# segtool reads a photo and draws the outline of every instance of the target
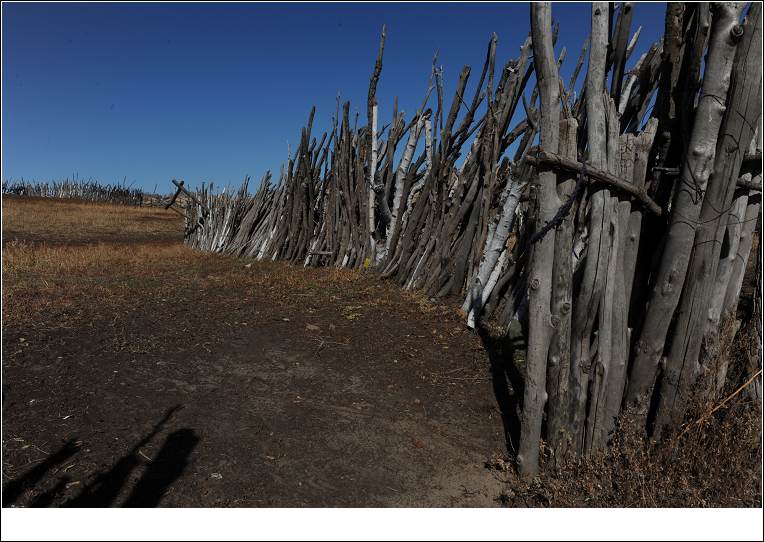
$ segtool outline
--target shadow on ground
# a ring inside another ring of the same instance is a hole
[[[144,472],[121,505],[125,507],[155,507],[159,505],[166,492],[181,475],[189,464],[189,459],[200,439],[191,428],[181,428],[169,434],[155,458],[149,462]],[[116,504],[119,496],[127,485],[134,470],[147,462],[138,457],[140,450],[156,436],[180,407],[176,406],[167,411],[151,430],[108,470],[97,474],[77,495],[59,505],[63,507],[108,507]],[[12,506],[26,492],[33,489],[50,471],[78,454],[77,439],[70,439],[60,449],[49,456],[41,463],[16,479],[7,484],[3,492],[3,507]],[[73,480],[64,475],[49,489],[39,494],[28,504],[32,507],[49,507]]]
[[[478,333],[489,358],[491,380],[496,403],[500,411],[505,435],[507,450],[511,455],[515,455],[519,443],[520,433],[520,420],[521,400],[523,396],[523,377],[514,362],[514,348],[511,340],[505,336],[497,338],[492,336],[484,327],[478,325]]]

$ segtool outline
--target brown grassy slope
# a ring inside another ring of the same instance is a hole
[[[194,251],[182,244],[182,223],[176,214],[160,209],[34,198],[5,197],[3,201],[3,230],[4,240],[2,267],[5,282],[3,293],[6,297],[21,292],[39,299],[48,294],[75,297],[79,294],[109,293],[116,294],[123,290],[163,282],[169,290],[184,282],[191,284],[202,275],[214,285],[231,289],[265,288],[279,296],[289,297],[291,292],[306,290],[318,296],[324,295],[328,304],[336,300],[330,293],[348,287],[357,293],[372,292],[377,285],[365,283],[364,274],[356,270],[330,268],[306,269],[277,262],[257,262],[256,272],[240,260],[232,257]],[[443,312],[456,315],[450,307],[434,307],[417,293],[399,292],[402,296],[422,313]],[[19,303],[6,303],[6,315],[16,322],[31,316],[30,307]],[[396,302],[386,297],[370,300],[377,307],[391,306]]]
[[[79,244],[106,241],[120,242],[153,241],[157,242],[182,241],[182,219],[175,213],[156,207],[123,206],[79,201],[47,198],[31,198],[3,195],[2,217],[3,244],[15,241],[44,242],[51,244]]]

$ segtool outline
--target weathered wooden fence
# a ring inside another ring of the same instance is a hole
[[[67,199],[76,199],[86,201],[128,205],[141,205],[144,200],[144,192],[140,189],[118,184],[102,184],[95,181],[73,180],[67,179],[62,181],[44,182],[37,182],[21,180],[2,182],[2,193],[7,194],[20,195],[32,197],[43,197]]]
[[[496,36],[491,37],[473,96],[464,95],[472,70],[464,66],[450,101],[445,94],[441,71],[434,66],[421,107],[409,119],[396,107],[381,129],[375,93],[382,69],[384,30],[369,87],[366,125],[359,128],[347,102],[337,108],[330,131],[313,136],[314,109],[276,183],[267,172],[254,195],[248,193],[248,178],[236,193],[216,193],[212,185],[201,187],[187,213],[187,242],[198,249],[313,266],[369,267],[405,288],[421,290],[433,298],[461,297],[469,326],[488,319],[505,329],[521,329],[527,349],[518,466],[522,473],[536,473],[541,437],[557,457],[589,453],[606,445],[621,411],[630,408],[656,437],[680,424],[691,394],[699,390],[712,398],[723,386],[727,369],[708,353],[723,323],[734,319],[761,201],[761,5],[757,3],[668,3],[664,36],[637,59],[631,59],[640,31],[631,32],[634,3],[591,5],[591,34],[567,83],[558,76],[567,50],[555,57],[556,34],[549,3],[531,4],[531,31],[516,57],[496,67]],[[588,65],[583,84],[577,84],[588,52]]]

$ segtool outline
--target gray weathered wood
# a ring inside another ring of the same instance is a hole
[[[532,164],[539,165],[553,166],[571,172],[584,173],[590,180],[605,184],[634,197],[650,211],[657,215],[662,215],[662,209],[647,194],[643,188],[635,186],[616,175],[592,165],[585,165],[573,159],[546,151],[538,151],[537,153],[526,156],[525,160]]]
[[[610,191],[606,188],[598,188],[591,194],[588,227],[588,246],[578,293],[574,301],[571,342],[571,372],[569,412],[569,425],[573,446],[572,450],[579,453],[584,450],[586,413],[591,365],[591,340],[605,279],[610,250],[609,237],[607,233],[609,222],[609,205]],[[590,54],[586,83],[586,114],[588,146],[589,150],[588,162],[595,168],[602,170],[607,169],[607,130],[604,99],[605,71],[608,42],[608,12],[607,3],[595,1],[592,5],[592,24]]]
[[[531,259],[529,281],[529,329],[523,409],[521,419],[521,435],[517,459],[519,472],[527,477],[538,473],[538,460],[543,410],[546,400],[546,365],[551,336],[553,331],[550,308],[555,240],[555,232],[552,230],[534,245]],[[559,125],[560,119],[558,71],[552,43],[551,20],[551,4],[547,2],[531,4],[531,25],[534,60],[541,100],[540,121],[540,142],[542,149],[557,153],[559,142]],[[540,229],[554,217],[558,200],[556,193],[557,176],[553,170],[542,170],[539,174],[536,190],[537,209],[536,230]]]
[[[648,307],[639,339],[636,344],[630,383],[630,397],[636,401],[644,401],[654,384],[656,370],[662,354],[670,322],[678,305],[685,280],[705,190],[712,171],[719,129],[723,119],[726,98],[737,44],[742,34],[738,21],[742,3],[715,3],[707,65],[689,146],[675,194],[667,239],[649,298]],[[655,426],[660,431],[677,411],[683,398],[678,397],[680,375],[683,371],[684,360],[673,359],[674,363],[665,367],[661,388],[661,404]]]
[[[554,330],[550,345],[547,366],[547,391],[548,397],[547,420],[547,440],[556,458],[560,460],[566,456],[567,439],[568,390],[570,375],[570,343],[573,296],[573,236],[575,209],[571,210],[556,229],[551,301],[551,316]],[[571,159],[576,159],[577,145],[576,136],[578,127],[576,119],[571,117],[561,120],[559,150],[560,154]],[[558,204],[570,197],[576,184],[576,176],[560,174],[558,178]]]

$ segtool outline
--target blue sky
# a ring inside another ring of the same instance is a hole
[[[388,25],[384,64],[377,95],[380,106],[380,124],[388,122],[395,96],[409,118],[422,101],[435,51],[444,70],[446,100],[450,100],[459,71],[466,64],[473,66],[472,84],[478,78],[491,32],[498,34],[497,67],[516,55],[530,28],[528,3],[490,4],[98,4],[92,3],[2,4],[3,55],[2,118],[3,179],[54,180],[77,175],[110,183],[123,180],[149,190],[169,191],[169,179],[180,178],[194,186],[203,181],[238,185],[247,173],[256,181],[269,168],[276,174],[286,155],[288,142],[295,146],[312,104],[317,106],[316,128],[329,127],[338,93],[365,119],[365,100],[382,24]],[[562,74],[567,80],[589,31],[590,4],[553,4],[553,16],[561,25],[556,49],[569,48]],[[644,26],[632,64],[662,32],[665,3],[637,4],[633,27]]]

